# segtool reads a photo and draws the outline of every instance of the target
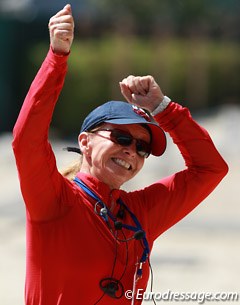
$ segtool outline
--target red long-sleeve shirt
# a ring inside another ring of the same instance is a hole
[[[30,88],[14,128],[14,136],[13,145],[23,197],[26,205],[27,215],[27,246],[26,305],[82,305],[95,304],[103,294],[99,287],[99,280],[111,276],[115,257],[117,256],[113,277],[119,280],[126,266],[126,271],[121,281],[125,291],[132,288],[135,265],[142,252],[142,247],[140,242],[133,239],[128,244],[116,241],[104,220],[94,212],[94,200],[87,195],[74,183],[69,181],[58,172],[53,151],[48,141],[48,131],[55,105],[63,85],[67,67],[67,56],[58,56],[50,50]],[[173,140],[180,150],[186,164],[186,169],[159,181],[141,190],[130,192],[126,192],[122,190],[110,190],[108,186],[87,174],[78,173],[78,177],[88,185],[109,206],[112,199],[117,200],[120,196],[123,201],[134,213],[140,222],[145,232],[151,250],[154,241],[158,236],[185,216],[205,198],[217,185],[227,173],[228,167],[217,151],[207,132],[192,119],[188,110],[173,102],[163,112],[154,117],[164,130],[169,133]],[[123,296],[119,301],[106,295],[98,302],[103,305],[112,304],[124,305],[132,303]],[[147,262],[143,267],[143,277],[137,283],[137,288],[146,288],[149,274]],[[122,222],[132,224],[132,219],[126,212]],[[132,233],[125,229],[126,238],[131,237]],[[113,214],[117,213],[118,204]],[[141,300],[135,303],[140,304]]]

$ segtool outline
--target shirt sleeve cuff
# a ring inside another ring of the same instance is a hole
[[[47,56],[47,60],[54,64],[60,65],[66,63],[70,54],[70,52],[66,54],[57,54],[53,52],[55,51],[53,51],[51,46],[50,46]]]

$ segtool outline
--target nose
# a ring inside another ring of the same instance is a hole
[[[124,148],[124,152],[129,155],[132,156],[133,156],[137,153],[136,148],[136,142],[134,139],[133,141],[129,146],[125,146]]]

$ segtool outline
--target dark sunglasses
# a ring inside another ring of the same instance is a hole
[[[136,151],[139,156],[146,158],[151,154],[151,144],[139,139],[135,139],[131,134],[125,131],[117,129],[111,129],[105,128],[107,129],[101,128],[103,129],[99,129],[90,132],[95,133],[99,131],[110,131],[110,140],[115,143],[125,147],[130,146],[133,142],[134,140],[136,143]]]

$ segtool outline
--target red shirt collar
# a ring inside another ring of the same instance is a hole
[[[110,187],[108,185],[94,177],[89,174],[81,172],[78,172],[76,176],[86,184],[109,208],[113,199],[115,202],[119,199],[121,191],[120,189],[110,189]]]

